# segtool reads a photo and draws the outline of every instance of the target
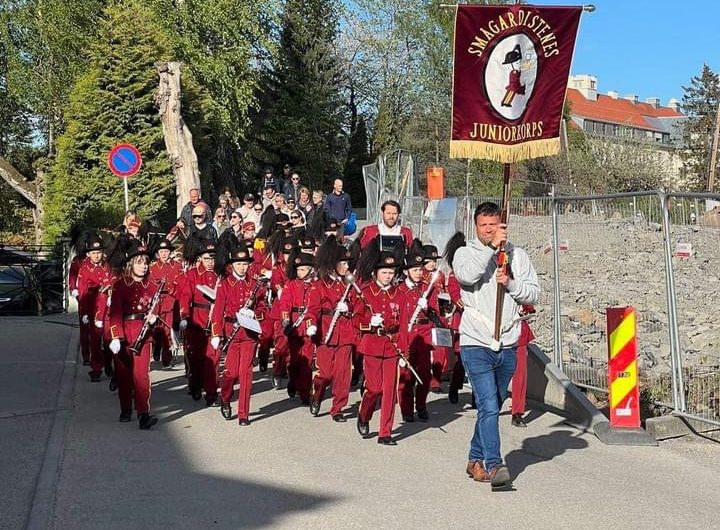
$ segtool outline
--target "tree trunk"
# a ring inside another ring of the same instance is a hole
[[[30,181],[21,174],[6,160],[2,157],[0,157],[0,177],[4,180],[16,191],[35,207],[37,206],[37,194],[35,184]]]
[[[37,169],[35,182],[36,186],[36,193],[37,203],[35,208],[33,211],[33,217],[34,223],[36,244],[39,245],[43,243],[43,237],[44,233],[43,226],[44,208],[45,182],[46,182],[44,169]]]
[[[179,216],[183,206],[189,200],[189,191],[193,188],[200,188],[200,182],[198,162],[192,141],[192,134],[182,118],[181,111],[181,65],[178,61],[156,64],[160,78],[158,91],[156,95],[156,104],[158,105],[162,123],[166,148],[170,158],[176,182],[177,214]]]

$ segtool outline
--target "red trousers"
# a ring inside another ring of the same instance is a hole
[[[314,389],[313,400],[320,403],[329,384],[332,383],[333,402],[330,411],[331,416],[341,413],[348,402],[350,388],[352,351],[352,345],[328,346],[322,345],[317,347],[316,354],[316,363],[319,371],[314,380]]]
[[[309,400],[312,383],[312,372],[311,365],[313,357],[314,345],[310,337],[304,336],[300,337],[293,335],[288,339],[289,361],[287,368],[289,380],[288,387],[294,388],[302,401],[304,402]]]
[[[191,324],[185,329],[186,354],[188,361],[188,384],[191,391],[201,390],[204,385],[206,369],[205,368],[207,351],[210,346],[208,336],[204,329],[196,325]],[[215,396],[217,391],[215,388]]]
[[[427,396],[430,388],[431,370],[431,349],[424,347],[413,348],[411,343],[409,359],[412,366],[415,370],[422,381],[422,384],[417,382],[411,371],[406,367],[400,369],[398,383],[398,396],[401,412],[405,416],[411,416],[416,409],[418,412],[427,410]]]
[[[172,347],[171,330],[173,315],[172,311],[160,313],[158,320],[155,325],[153,331],[154,342],[161,349],[161,360],[164,365],[168,365],[172,360]]]
[[[512,401],[512,414],[524,414],[526,405],[527,377],[527,366],[528,346],[526,342],[525,344],[518,344],[516,351],[517,362],[511,385]]]
[[[99,375],[102,371],[105,365],[105,358],[104,349],[102,345],[103,329],[95,327],[93,319],[87,326],[89,329],[90,373],[96,373]]]
[[[274,321],[274,340],[275,348],[273,354],[273,365],[272,372],[274,377],[284,377],[288,375],[289,348],[288,337],[284,334],[284,330],[280,321]]]
[[[150,412],[150,394],[151,396],[149,370],[152,342],[146,339],[138,356],[128,352],[126,343],[124,343],[120,353],[114,356],[115,377],[118,385],[118,396],[120,401],[121,411],[132,411],[133,399],[137,415]]]
[[[78,312],[79,321],[80,337],[80,350],[83,362],[90,362],[90,346],[91,324],[82,324],[82,312]]]
[[[361,422],[368,423],[371,419],[379,397],[381,400],[379,437],[386,437],[391,435],[394,419],[396,397],[397,371],[398,365],[396,357],[373,357],[365,354],[363,363],[365,380],[364,384],[365,388],[358,414]]]
[[[443,373],[447,371],[448,353],[447,348],[443,347],[435,347],[432,351],[432,362],[431,366],[432,376],[430,384],[431,389],[441,388],[441,378]]]
[[[221,397],[223,403],[230,403],[233,397],[235,380],[239,381],[238,408],[238,420],[248,420],[253,374],[253,363],[257,342],[250,340],[233,340],[228,349],[225,361],[225,368],[222,374],[221,387]]]

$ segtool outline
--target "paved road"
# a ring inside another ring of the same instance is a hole
[[[474,423],[473,412],[448,403],[444,395],[431,403],[432,421],[397,426],[398,447],[381,447],[373,440],[361,440],[352,421],[337,425],[326,415],[313,419],[305,407],[270,386],[268,378],[256,373],[250,428],[224,421],[216,408],[208,409],[188,397],[182,369],[153,371],[153,407],[162,420],[154,431],[140,432],[136,423],[118,424],[118,403],[105,384],[91,384],[80,366],[75,387],[74,409],[67,427],[49,527],[56,530],[162,528],[185,529],[363,529],[482,528],[501,524],[507,528],[714,528],[720,525],[717,497],[720,486],[720,448],[711,445],[708,450],[689,450],[677,443],[655,447],[612,447],[563,424],[560,417],[533,411],[529,429],[511,428],[508,415],[502,417],[503,448],[514,480],[515,491],[494,493],[464,476],[467,442]],[[38,427],[18,426],[16,433],[24,438],[41,438]],[[353,392],[351,404],[360,397]]]

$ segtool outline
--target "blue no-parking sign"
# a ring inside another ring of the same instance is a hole
[[[141,167],[142,163],[142,159],[139,150],[134,146],[130,144],[119,144],[111,149],[108,158],[108,166],[113,174],[121,178],[127,178],[137,173]]]

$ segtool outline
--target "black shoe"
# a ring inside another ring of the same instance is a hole
[[[90,381],[94,383],[101,382],[101,378],[102,376],[101,372],[91,372],[89,373]]]
[[[345,417],[341,414],[337,414],[332,416],[333,421],[339,423],[344,423],[347,421]]]
[[[268,366],[267,362],[261,362],[263,361],[259,362],[259,370],[261,373],[265,373],[267,370]]]
[[[113,365],[107,365],[104,367],[104,371],[105,375],[109,378],[112,378],[114,375],[114,370],[112,366]]]
[[[280,384],[280,378],[276,376],[273,375],[271,378],[272,387],[275,389],[279,388]]]
[[[289,381],[286,389],[287,393],[290,398],[294,398],[296,395],[296,390],[293,383],[292,385],[290,381]]]
[[[301,398],[301,401],[302,405],[307,406],[311,405],[310,404],[310,398]]]
[[[240,419],[238,423],[239,423],[239,426],[249,426],[250,424],[250,423],[249,419]]]
[[[120,422],[130,422],[132,418],[132,410],[127,410],[121,412],[119,419]]]
[[[414,416],[413,414],[409,415],[402,414],[402,418],[405,423],[411,423],[415,421]]]
[[[206,396],[205,400],[206,404],[207,407],[211,407],[218,406],[217,399],[217,397],[210,397]]]
[[[500,464],[495,467],[488,473],[490,477],[491,489],[493,490],[506,489],[511,486],[511,481],[509,471],[507,467],[502,464]]]
[[[397,443],[392,437],[388,436],[386,437],[378,437],[377,443],[383,445],[393,446],[397,445]]]
[[[455,404],[457,404],[459,400],[459,392],[457,388],[451,387],[449,390],[448,396],[450,403]]]
[[[227,403],[221,402],[220,407],[220,411],[222,415],[226,420],[230,420],[232,415],[232,411],[230,403]]]
[[[370,436],[369,435],[369,423],[362,422],[358,416],[357,423],[357,429],[360,435],[364,437]]]
[[[159,350],[155,350],[157,351],[154,351],[152,356],[154,361],[156,362],[160,361],[161,356],[161,352]]]
[[[527,424],[522,415],[523,414],[513,414],[512,417],[511,424],[516,427],[525,428],[527,427]]]
[[[310,404],[310,413],[314,416],[318,417],[320,410],[320,402],[313,400],[312,400]]]
[[[190,393],[192,397],[193,400],[198,401],[200,400],[202,396],[202,392],[199,390],[192,390]]]
[[[109,391],[113,392],[117,390],[118,386],[117,381],[114,376],[110,379],[109,386]]]
[[[142,430],[148,430],[158,422],[157,418],[147,413],[144,413],[139,415],[139,428]]]
[[[429,420],[429,414],[427,410],[417,411],[417,416],[419,420],[425,422]]]
[[[90,361],[88,360],[83,360],[82,365],[85,366],[90,366]]]

